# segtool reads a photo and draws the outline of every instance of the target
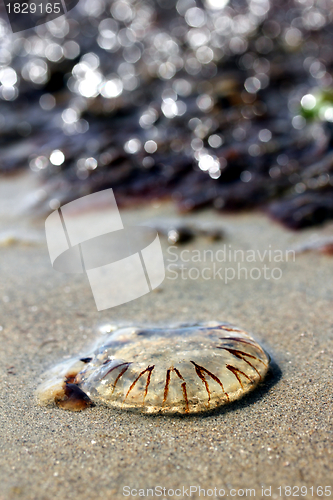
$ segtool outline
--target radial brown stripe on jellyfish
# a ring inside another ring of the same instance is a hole
[[[189,411],[189,405],[188,398],[187,394],[186,383],[183,377],[177,368],[173,368],[173,370],[177,375],[180,380],[182,380],[181,385],[182,390],[185,404],[185,412],[188,413]]]
[[[123,367],[115,380],[113,384],[112,393],[112,395],[116,387],[117,383],[120,378],[127,370],[130,364],[131,363],[126,363],[124,367]],[[121,364],[120,366],[122,366]]]
[[[167,400],[168,395],[169,391],[169,386],[171,378],[171,373],[174,372],[180,380],[181,381],[181,386],[183,394],[185,409],[185,413],[189,412],[188,400],[186,387],[186,383],[183,377],[177,368],[174,368],[173,366],[166,370],[166,376],[164,390],[163,395],[162,408],[163,408]]]
[[[126,394],[124,401],[124,404],[128,396],[132,390],[135,386],[138,381],[144,374],[148,372],[148,374],[145,389],[143,400],[144,403],[144,401],[148,391],[148,387],[150,382],[152,370],[154,369],[154,365],[148,367],[139,374],[137,378],[133,381]]]
[[[226,368],[232,372],[234,374],[238,381],[242,389],[244,389],[244,386],[240,377],[240,375],[242,375],[251,383],[253,383],[253,381],[247,374],[235,367],[230,365],[227,365]]]
[[[209,387],[209,385],[205,377],[205,376],[201,366],[200,368],[195,362],[191,361],[192,363],[195,367],[196,372],[199,378],[201,379],[205,386],[208,396],[207,407],[211,406],[210,405],[210,401],[211,393]]]
[[[262,349],[258,343],[257,343],[252,339],[248,337],[244,338],[236,337],[223,337],[219,338],[224,342],[229,341],[235,343],[239,342],[245,344],[249,346],[253,346],[263,354],[267,357],[267,353]],[[263,363],[263,364],[267,366],[268,365],[259,358],[257,359]],[[223,346],[215,346],[218,348],[223,348]],[[268,355],[268,359],[269,361],[269,357]]]
[[[229,402],[229,397],[228,393],[225,392],[223,385],[220,379],[204,367],[200,366],[193,361],[190,362],[195,366],[195,368],[196,372],[200,379],[204,382],[208,395],[208,407],[209,405],[211,396],[211,392],[207,381],[204,374],[205,373],[208,375],[221,386],[222,390],[222,392],[226,397]]]
[[[261,375],[260,373],[254,365],[247,359],[246,360],[247,357],[251,358],[260,362],[262,362],[260,359],[250,354],[243,351],[238,350],[229,348],[227,347],[220,347],[218,348],[223,349],[229,352],[239,359],[241,359],[255,370],[261,381]]]
[[[204,412],[229,403],[240,398],[252,390],[266,375],[270,360],[269,356],[255,340],[245,331],[227,323],[211,322],[176,326],[152,327],[120,326],[111,330],[109,335],[104,335],[95,348],[54,368],[45,375],[45,380],[37,392],[40,404],[55,404],[65,409],[73,409],[73,405],[62,404],[64,399],[60,397],[69,381],[78,388],[76,398],[86,397],[93,402],[124,410],[130,410],[156,414],[160,413],[171,414],[180,413],[187,414]],[[90,405],[82,404],[82,409]],[[75,409],[79,409],[80,405],[76,404]]]

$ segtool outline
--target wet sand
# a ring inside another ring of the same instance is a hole
[[[12,179],[1,183],[0,230],[16,227],[29,228],[40,235],[40,241],[28,244],[21,242],[0,247],[0,322],[1,328],[0,400],[0,499],[110,499],[135,498],[135,492],[125,497],[129,487],[147,495],[146,489],[159,486],[174,490],[181,489],[177,496],[167,492],[158,498],[186,498],[191,486],[206,490],[216,488],[225,490],[225,496],[240,498],[243,490],[252,489],[252,498],[263,498],[262,489],[271,487],[271,498],[286,498],[284,486],[307,486],[307,491],[303,498],[318,498],[316,487],[333,486],[332,436],[333,284],[333,258],[312,252],[296,255],[295,261],[272,263],[266,256],[263,262],[244,262],[240,264],[250,272],[254,267],[278,267],[283,271],[281,279],[245,279],[245,271],[227,284],[219,278],[204,280],[200,270],[208,264],[183,262],[185,266],[199,268],[199,279],[170,279],[173,275],[167,268],[167,277],[158,290],[127,304],[105,311],[97,312],[86,275],[62,275],[51,268],[43,232],[43,220],[32,221],[26,216],[9,216],[7,211],[18,204],[13,195],[26,188]],[[213,319],[230,321],[252,332],[272,356],[272,368],[265,382],[249,396],[212,414],[191,417],[145,416],[98,406],[78,413],[37,406],[34,393],[42,372],[56,362],[81,350],[96,338],[98,324],[122,320],[164,324],[174,321],[204,321]],[[219,215],[206,210],[197,214],[198,220],[213,222],[225,228],[225,239],[214,243],[202,236],[183,246],[181,250],[220,250],[225,245],[245,250],[291,249],[315,234],[332,234],[333,224],[299,233],[292,233],[273,223],[262,214]],[[134,224],[153,217],[176,217],[175,209],[166,204],[121,213]],[[162,239],[166,266],[171,265],[167,242]],[[237,263],[217,263],[219,268],[237,267]],[[202,492],[192,490],[192,498],[203,498]]]

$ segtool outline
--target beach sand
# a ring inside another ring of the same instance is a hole
[[[165,487],[167,491],[158,498],[187,498],[192,485],[192,498],[203,498],[195,487],[213,491],[211,498],[220,498],[218,491],[223,489],[228,497],[288,498],[288,487],[307,486],[305,498],[319,498],[317,487],[333,486],[332,392],[333,332],[332,299],[333,258],[313,252],[298,254],[287,262],[248,262],[240,263],[249,272],[255,267],[279,267],[283,273],[281,279],[245,279],[245,273],[226,283],[217,276],[213,279],[172,279],[167,242],[162,239],[167,270],[166,279],[157,290],[123,306],[97,312],[86,275],[66,275],[52,270],[43,231],[43,219],[33,220],[27,215],[11,215],[26,190],[35,182],[28,177],[24,181],[13,178],[1,181],[0,231],[21,227],[37,235],[35,242],[19,241],[0,246],[1,279],[0,284],[0,388],[0,500],[23,499],[110,499],[135,498],[135,491],[126,497],[127,487],[147,496],[146,488]],[[229,321],[250,331],[272,356],[272,369],[263,384],[243,400],[212,413],[199,416],[145,416],[98,406],[78,413],[38,406],[35,391],[43,371],[64,358],[80,352],[95,340],[100,323],[120,321],[167,324],[176,321],[204,321],[213,319]],[[194,216],[197,220],[211,222],[225,228],[224,240],[213,242],[202,236],[183,246],[179,250],[229,249],[258,250],[291,249],[315,234],[326,235],[332,232],[333,224],[297,233],[289,232],[259,213],[227,215],[204,211]],[[152,217],[177,217],[175,208],[168,204],[121,212],[134,224]],[[202,269],[207,263],[184,262],[184,266]],[[217,262],[218,268],[237,267],[237,263]],[[187,261],[190,252],[181,256]]]

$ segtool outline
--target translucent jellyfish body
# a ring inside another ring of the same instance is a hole
[[[147,413],[196,413],[210,410],[238,399],[253,389],[263,379],[267,372],[270,358],[255,340],[245,331],[227,323],[211,323],[162,328],[120,327],[105,336],[96,348],[82,357],[74,358],[59,365],[46,374],[47,380],[38,388],[38,398],[41,403],[55,403],[66,409],[80,410],[96,402],[101,402],[109,406],[129,410],[137,410]]]

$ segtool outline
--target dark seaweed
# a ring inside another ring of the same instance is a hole
[[[61,204],[89,193],[112,187],[120,205],[170,197],[185,212],[209,206],[221,210],[241,210],[260,206],[273,218],[294,229],[320,224],[333,217],[333,117],[324,109],[333,109],[332,86],[333,54],[333,19],[329,2],[273,1],[267,12],[259,12],[266,3],[232,1],[217,12],[197,2],[206,17],[204,25],[196,29],[187,24],[180,0],[175,8],[171,2],[130,1],[131,19],[120,20],[116,10],[117,2],[108,0],[99,15],[86,13],[83,6],[68,15],[68,34],[56,34],[47,25],[16,35],[6,49],[11,54],[7,66],[15,69],[19,79],[16,99],[7,102],[1,91],[0,112],[2,118],[0,171],[7,173],[29,165],[40,177],[44,191],[34,206],[46,211],[53,209],[55,201]],[[120,78],[124,82],[135,74],[134,90],[124,89],[115,97],[104,97],[100,88],[91,99],[83,95],[78,86],[78,63],[87,60],[93,73],[99,71],[103,78]],[[147,25],[140,40],[128,39],[109,51],[101,47],[101,21],[110,18],[109,34],[113,30],[128,38],[127,31],[146,12]],[[46,54],[27,53],[26,45],[38,42],[56,43],[62,47],[71,39],[80,45],[81,53],[73,59],[61,58],[58,62],[50,61]],[[214,52],[214,59],[202,63],[197,51],[189,41],[194,29],[206,31],[207,41],[201,45]],[[48,75],[42,83],[31,82],[25,64],[41,64],[37,60],[46,62]],[[170,61],[176,67],[174,76],[165,79],[154,67]],[[48,111],[40,107],[40,98],[46,94],[54,95],[57,105]],[[49,162],[51,152],[58,149],[64,153],[65,161],[58,167]],[[300,104],[305,94],[316,95],[316,105],[310,110]],[[141,148],[132,155],[125,143],[134,138],[140,141]],[[74,122],[66,123],[63,112],[67,109],[76,110],[77,116]],[[251,29],[238,30],[250,13],[254,22]],[[180,101],[184,109],[175,115],[171,105]],[[215,29],[222,20],[233,24],[231,28]],[[99,56],[97,67],[91,60],[91,53]],[[198,70],[189,69],[188,62],[191,57]],[[214,144],[211,136],[221,136],[221,144]],[[155,141],[157,149],[145,146],[146,141]],[[186,80],[188,89],[181,89],[180,79]],[[159,47],[156,37],[163,36]],[[142,55],[135,61],[135,51]],[[148,112],[148,121],[142,125]]]

